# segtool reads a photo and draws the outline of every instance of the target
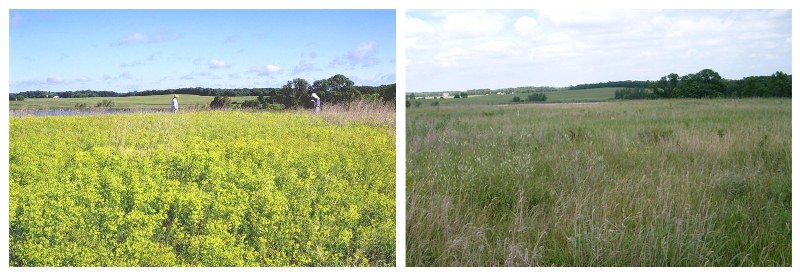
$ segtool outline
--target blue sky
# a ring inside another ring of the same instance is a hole
[[[623,80],[656,80],[671,73],[684,75],[708,68],[715,70],[724,78],[735,79],[757,75],[770,75],[778,71],[792,74],[791,10],[656,10],[550,9],[518,10],[407,10],[405,18],[406,80],[407,92],[457,90],[527,86],[551,86],[560,87],[579,84]]]
[[[123,92],[188,87],[235,88],[264,87],[279,87],[294,78],[303,78],[310,82],[342,73],[359,85],[378,85],[395,83],[396,57],[395,10],[9,10],[10,92],[33,90],[61,91],[90,89]]]

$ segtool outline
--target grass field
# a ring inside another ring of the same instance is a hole
[[[395,145],[394,106],[383,105],[339,110],[329,108],[319,115],[308,112],[267,112],[207,111],[177,114],[135,114],[11,117],[9,131],[9,266],[395,266]]]
[[[614,98],[614,93],[618,88],[595,88],[593,89],[571,90],[562,90],[544,93],[547,97],[547,102],[592,102],[607,101]],[[450,105],[461,105],[465,104],[474,105],[490,105],[511,104],[515,96],[525,101],[530,93],[518,93],[516,94],[509,94],[499,95],[495,94],[475,96],[470,96],[465,99],[455,99],[451,97],[444,99],[435,99],[429,98],[421,100],[424,105],[428,105],[434,101],[439,101],[441,106]]]
[[[87,107],[95,107],[97,103],[106,100],[110,100],[114,102],[114,109],[133,108],[147,109],[156,108],[170,109],[171,105],[172,95],[152,95],[150,96],[110,97],[69,98],[32,98],[21,101],[9,101],[10,110],[41,110],[64,109],[76,109],[78,104],[86,104]],[[208,107],[214,96],[180,95],[179,102],[179,106],[184,109],[191,108],[203,108]],[[240,103],[246,100],[254,100],[258,96],[243,96],[241,97],[231,97],[232,101]]]
[[[406,228],[407,266],[791,266],[791,100],[781,99],[660,100],[613,102],[581,105],[563,104],[535,104],[504,106],[450,105],[407,107],[407,197]]]

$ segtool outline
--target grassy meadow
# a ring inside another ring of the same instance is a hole
[[[407,195],[406,230],[407,266],[791,266],[791,99],[701,99],[683,100],[620,101],[592,104],[525,104],[501,106],[459,104],[407,108]]]
[[[90,108],[94,107],[100,102],[104,100],[111,100],[114,104],[114,109],[136,108],[139,109],[153,109],[162,108],[166,110],[170,110],[173,95],[152,95],[150,96],[108,97],[67,98],[29,98],[22,101],[10,101],[9,106],[10,110],[42,110],[65,109],[77,109],[79,104],[84,104]],[[193,108],[207,108],[215,96],[203,96],[186,94],[179,97],[179,105],[182,109]],[[240,103],[246,100],[255,100],[258,96],[242,96],[240,97],[231,97],[231,101]]]
[[[346,110],[331,108],[320,114],[309,112],[279,112],[206,111],[174,114],[115,114],[68,116],[22,116],[10,118],[9,135],[9,266],[395,266],[395,135],[393,106],[358,106]]]

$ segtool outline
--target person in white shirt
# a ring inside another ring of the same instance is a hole
[[[176,99],[180,96],[176,94],[173,96],[171,108],[173,113],[177,113],[178,111],[178,99]]]
[[[315,112],[319,113],[320,109],[320,105],[321,103],[320,98],[316,93],[312,93],[312,97],[315,99],[311,100],[314,102]]]

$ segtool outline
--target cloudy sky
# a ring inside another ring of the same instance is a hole
[[[255,87],[279,87],[295,77],[310,81],[328,78],[336,74],[343,74],[359,85],[377,85],[395,83],[396,53],[395,10],[28,10],[9,10],[10,92],[33,90],[61,91],[86,89],[124,91],[189,87],[234,88]]]
[[[527,86],[551,86],[560,87],[579,84],[623,80],[654,80],[673,72],[683,76],[709,67],[726,79],[738,79],[754,75],[770,75],[778,70],[791,74],[791,10],[593,10],[558,9],[554,10],[408,10],[405,18],[406,74],[407,92],[454,90]]]

